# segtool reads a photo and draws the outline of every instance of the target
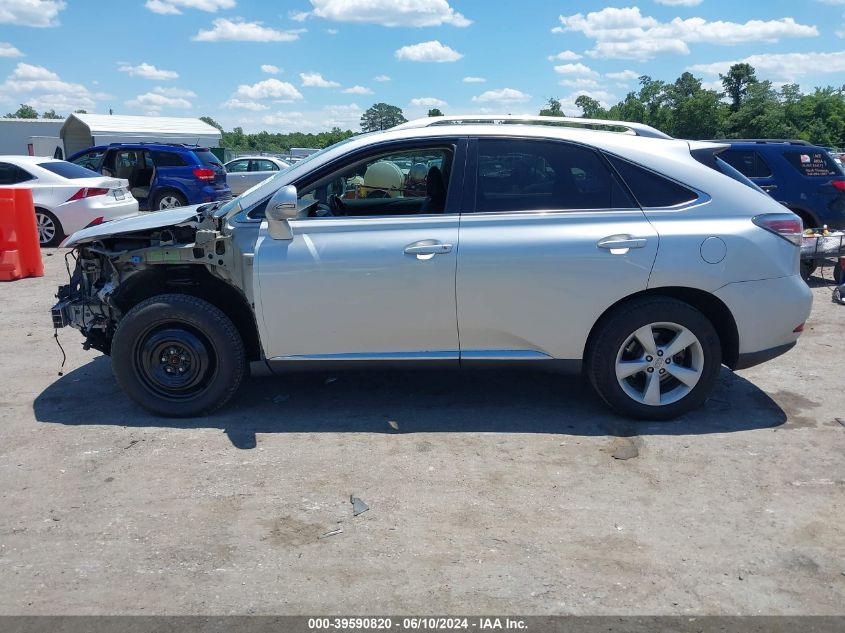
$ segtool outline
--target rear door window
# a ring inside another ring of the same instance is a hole
[[[14,185],[34,179],[34,177],[26,171],[15,165],[8,163],[0,163],[0,185]]]
[[[831,177],[844,175],[842,171],[825,151],[809,150],[802,150],[785,152],[784,157],[798,172],[807,177]]]
[[[631,208],[635,205],[601,156],[593,149],[561,142],[520,139],[480,139],[478,143],[477,193],[475,206],[477,212],[513,212],[547,210],[581,210]]]
[[[261,160],[256,160],[252,161],[253,165],[252,171],[264,172],[273,171],[278,171],[278,167],[271,161],[265,159]]]
[[[608,155],[609,160],[628,186],[641,207],[646,208],[663,208],[676,206],[694,201],[698,198],[698,194],[683,186],[644,168],[614,156]]]
[[[73,160],[73,163],[94,171],[98,171],[102,158],[105,154],[105,150],[94,150],[83,154]]]

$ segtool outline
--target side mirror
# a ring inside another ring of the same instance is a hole
[[[297,206],[297,192],[296,187],[289,185],[280,188],[273,194],[267,204],[265,215],[268,221],[268,227],[270,235],[273,239],[290,240],[293,236],[290,225],[289,220],[296,219],[298,213]]]

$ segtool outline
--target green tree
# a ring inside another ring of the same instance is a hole
[[[20,104],[19,109],[13,113],[8,113],[4,116],[7,118],[36,119],[38,118],[38,114],[36,110],[31,106],[27,104]]]
[[[375,104],[365,111],[361,118],[360,123],[363,132],[368,132],[385,130],[407,121],[400,107],[381,102]]]
[[[83,109],[78,109],[73,112],[76,113],[87,114],[87,111]]]
[[[582,117],[590,119],[601,119],[606,118],[607,113],[604,107],[595,99],[586,95],[580,95],[575,101],[575,105],[582,110]]]
[[[222,132],[224,128],[210,116],[202,116],[198,118],[204,122],[211,126],[216,128]]]
[[[66,118],[57,114],[54,109],[45,111],[42,115],[42,119],[51,119],[56,120],[62,119]]]
[[[438,108],[433,108],[428,110],[427,116],[429,117],[433,117],[444,116],[443,112]]]
[[[725,91],[726,95],[731,101],[731,111],[736,112],[739,110],[748,94],[750,87],[758,83],[755,70],[752,66],[746,63],[733,64],[726,75],[719,75],[721,81]]]
[[[548,98],[546,106],[539,111],[539,116],[564,117],[565,115],[563,111],[561,103],[558,99],[552,98]]]

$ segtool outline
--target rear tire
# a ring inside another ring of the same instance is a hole
[[[809,281],[813,274],[817,268],[817,264],[812,260],[800,260],[800,272],[801,276],[805,281]]]
[[[718,376],[721,364],[721,348],[719,338],[712,324],[700,311],[681,301],[666,297],[650,297],[633,300],[619,307],[599,324],[588,351],[586,362],[587,376],[598,394],[610,407],[623,416],[651,420],[670,420],[700,406],[710,393]]]
[[[59,245],[64,237],[64,232],[60,222],[53,213],[41,208],[35,208],[36,225],[39,239],[39,243],[41,247],[55,247]]]
[[[167,417],[187,417],[208,414],[223,406],[235,394],[245,373],[246,363],[243,342],[232,321],[218,308],[203,300],[183,294],[165,294],[152,297],[136,305],[121,320],[113,338],[111,351],[113,371],[120,386],[136,403],[155,414]]]
[[[168,190],[156,194],[151,208],[156,211],[176,208],[188,205],[187,204],[187,200],[184,195],[176,191]]]

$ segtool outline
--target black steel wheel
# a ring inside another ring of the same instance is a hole
[[[242,341],[233,323],[222,311],[204,300],[186,295],[171,294],[155,296],[136,305],[120,321],[112,343],[112,361],[114,373],[123,390],[141,406],[159,415],[170,417],[182,417],[206,414],[224,405],[235,393],[245,372],[245,354]]]

